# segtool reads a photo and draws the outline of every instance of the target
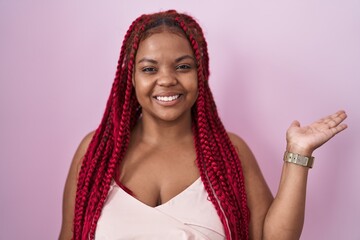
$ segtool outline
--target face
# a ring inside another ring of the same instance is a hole
[[[135,60],[135,67],[133,83],[138,101],[142,107],[143,118],[150,117],[157,120],[168,121],[174,121],[186,118],[191,118],[191,109],[197,98],[198,91],[197,70],[194,55],[191,47],[186,37],[176,33],[166,32],[155,33],[141,41],[137,53]]]

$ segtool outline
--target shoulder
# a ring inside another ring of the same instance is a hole
[[[75,203],[76,189],[78,177],[81,167],[83,158],[94,135],[95,131],[92,131],[85,136],[80,143],[74,155],[68,174],[65,184],[63,195],[63,213],[61,230],[59,238],[60,240],[67,239],[72,239],[72,229]]]
[[[84,156],[85,155],[91,141],[95,133],[95,131],[92,131],[89,133],[83,138],[78,147],[73,158],[72,166],[71,167],[76,169],[76,172],[79,173],[82,162],[82,160]]]
[[[231,132],[227,132],[228,135],[233,145],[237,148],[240,148],[236,150],[239,150],[241,148],[247,147],[247,145],[245,141],[239,136],[236,134]]]
[[[80,152],[78,153],[82,153],[85,154],[86,151],[95,133],[95,129],[94,131],[92,131],[86,135],[85,136],[80,143],[78,149],[76,150]]]
[[[88,147],[95,133],[95,129],[94,131],[92,131],[85,136],[80,143],[78,148],[77,151],[78,152],[84,155],[85,154]]]
[[[242,138],[234,133],[230,132],[227,132],[229,137],[237,152],[241,161],[244,166],[242,167],[245,167],[255,161],[256,162],[255,158],[251,150],[248,145],[243,138]]]

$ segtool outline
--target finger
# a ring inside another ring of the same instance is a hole
[[[344,130],[348,127],[347,124],[341,124],[337,126],[330,129],[333,135],[337,134]]]
[[[336,114],[331,115],[331,118],[335,120],[340,120],[340,121],[344,120],[347,116],[345,112],[345,111],[342,110],[335,113]]]
[[[337,127],[340,123],[341,125],[341,123],[344,119],[338,117],[338,118],[333,119],[329,120],[327,124],[328,128],[332,128]]]
[[[337,126],[339,124],[347,117],[345,112],[341,110],[333,114],[319,120],[318,123],[322,123],[327,125],[329,128]]]
[[[345,112],[344,111],[340,111],[336,113],[337,114],[332,115],[331,119],[330,119],[328,124],[329,124],[330,127],[334,127],[338,125],[345,120],[347,116]]]

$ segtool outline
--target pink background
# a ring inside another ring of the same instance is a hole
[[[86,1],[20,1],[0,0],[0,190],[0,239],[57,239],[60,226],[62,194],[64,183],[73,154],[82,137],[97,126],[102,115],[114,75],[120,47],[125,32],[132,20],[142,13],[146,13],[173,8],[189,13],[197,18],[204,30],[209,44],[211,65],[211,85],[223,120],[228,129],[242,136],[248,143],[254,152],[272,191],[276,193],[282,162],[282,155],[285,148],[285,131],[292,120],[297,119],[305,124],[339,109],[347,109],[349,129],[315,152],[316,160],[315,165],[309,176],[306,217],[302,239],[360,239],[360,189],[359,112],[360,68],[360,2],[355,0],[305,1],[183,1]]]

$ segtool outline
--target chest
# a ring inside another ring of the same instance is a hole
[[[199,178],[199,171],[196,164],[196,154],[193,145],[181,146],[173,148],[166,148],[150,147],[138,145],[136,148],[130,148],[127,153],[120,166],[120,182],[132,192],[134,197],[145,204],[153,207],[165,203],[179,194],[183,191]]]

